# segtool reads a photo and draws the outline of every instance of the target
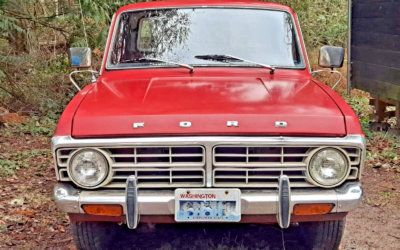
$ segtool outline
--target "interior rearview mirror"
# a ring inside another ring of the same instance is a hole
[[[69,49],[69,57],[70,67],[73,68],[89,68],[91,65],[91,49],[87,47],[74,47]]]
[[[320,49],[319,60],[319,65],[320,67],[329,68],[340,68],[343,66],[345,50],[341,47],[328,46],[324,46]]]

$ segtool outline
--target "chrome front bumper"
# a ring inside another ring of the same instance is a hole
[[[290,204],[289,209],[292,214],[294,204],[321,203],[331,203],[335,205],[331,213],[340,213],[353,211],[360,205],[363,191],[360,183],[356,182],[348,182],[339,187],[332,189],[313,188],[301,189],[292,189],[290,193]],[[85,204],[117,204],[122,205],[125,214],[127,213],[126,196],[125,190],[107,190],[103,189],[94,191],[77,189],[71,185],[66,183],[59,183],[55,186],[54,193],[54,198],[57,205],[61,212],[79,214],[85,214],[81,206]],[[241,207],[242,215],[277,215],[279,212],[279,194],[278,190],[263,190],[241,190]],[[139,190],[137,199],[139,215],[175,215],[175,196],[173,190]]]

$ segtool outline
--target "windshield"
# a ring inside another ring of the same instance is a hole
[[[282,68],[304,68],[304,63],[300,54],[297,37],[291,15],[283,11],[277,11],[256,9],[214,8],[192,8],[188,9],[162,9],[122,13],[117,24],[106,68],[152,67],[157,66],[175,67],[170,64],[145,60],[134,60],[140,58],[152,58],[195,66],[258,66],[244,61],[240,62],[229,62],[218,60],[205,60],[194,56],[201,55],[233,55],[250,61]]]

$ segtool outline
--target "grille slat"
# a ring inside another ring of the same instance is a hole
[[[220,157],[256,157],[280,157],[283,155],[281,154],[247,154],[249,155],[243,154],[216,154],[213,156]],[[287,157],[296,157],[309,156],[306,154],[285,154],[282,156]],[[353,156],[357,156],[355,155],[350,155]]]
[[[112,168],[116,171],[120,170],[122,168],[142,167],[144,168],[147,167],[168,167],[172,165],[172,167],[202,167],[197,164],[187,163],[177,163],[171,164],[167,162],[160,162],[154,163],[150,162],[136,163],[138,164],[132,163],[127,163],[116,163],[112,164]]]
[[[288,167],[286,168],[295,167],[305,167],[308,165],[305,163],[291,163],[285,162],[287,163],[266,162],[251,162],[249,161],[248,163],[244,162],[243,163],[239,162],[230,162],[214,164],[214,166],[223,167],[250,167],[248,166],[255,167],[261,167],[265,166],[272,167],[284,167],[282,168]]]

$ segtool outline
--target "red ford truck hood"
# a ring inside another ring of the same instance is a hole
[[[73,137],[95,137],[157,135],[273,135],[342,136],[346,134],[344,118],[340,110],[332,99],[328,96],[324,90],[308,78],[280,76],[276,74],[268,77],[246,77],[242,76],[222,77],[205,76],[197,77],[156,77],[144,79],[137,79],[113,80],[109,77],[98,82],[85,97],[74,116],[72,133]],[[275,128],[275,121],[282,121],[287,122],[287,128]],[[227,127],[227,121],[239,121],[239,127]],[[146,126],[134,129],[133,123],[144,122]],[[191,127],[180,127],[180,122],[191,122]]]

